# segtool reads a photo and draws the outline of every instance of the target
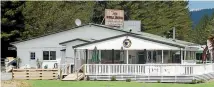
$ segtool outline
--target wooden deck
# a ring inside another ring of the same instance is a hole
[[[84,67],[85,67],[84,70],[85,75],[88,76],[91,80],[95,79],[100,80],[110,80],[112,76],[114,76],[118,79],[116,80],[122,80],[131,79],[136,81],[151,82],[155,82],[159,81],[164,82],[182,82],[182,81],[186,82],[190,82],[194,79],[198,79],[199,80],[203,79],[205,80],[214,79],[214,64],[170,64],[85,64]]]
[[[33,80],[31,79],[42,80],[46,79],[50,80],[57,79],[58,77],[58,70],[56,69],[13,69],[12,72],[12,79],[18,79]]]

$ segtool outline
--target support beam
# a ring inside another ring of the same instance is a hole
[[[99,62],[101,65],[101,50],[99,50]]]
[[[153,49],[151,52],[151,62],[153,63],[154,62],[153,53]]]
[[[129,54],[127,49],[126,52],[126,58],[127,58],[126,62],[128,65]]]
[[[183,64],[183,49],[180,49],[180,56],[181,64]]]
[[[112,62],[114,65],[114,49],[112,49]]]
[[[184,53],[184,62],[186,59],[186,55],[187,57],[186,53],[187,55],[186,48],[185,46]]]
[[[162,51],[162,64],[164,62],[163,60],[164,54],[162,49]]]
[[[74,72],[77,68],[76,69],[77,64],[76,60],[77,56],[76,53],[76,49],[74,49]]]
[[[85,55],[86,59],[86,64],[88,64],[88,49],[86,49],[85,53],[86,51],[86,57]]]

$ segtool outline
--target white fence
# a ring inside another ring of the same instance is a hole
[[[62,74],[65,75],[69,74],[71,70],[71,64],[74,64],[74,58],[68,57],[64,58],[66,59],[62,58],[61,60],[58,68],[62,70]],[[60,70],[59,69],[59,71],[60,71]]]
[[[189,75],[198,75],[207,73],[214,72],[214,65],[212,64],[191,64],[186,65],[176,64],[85,64],[85,69],[84,67],[85,75],[141,75],[158,76],[172,76]]]

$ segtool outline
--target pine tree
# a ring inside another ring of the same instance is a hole
[[[24,10],[22,12],[25,18],[25,31],[23,34],[23,38],[27,38],[45,34],[48,33],[62,30],[70,28],[76,26],[75,23],[75,19],[79,18],[82,22],[82,24],[88,23],[90,20],[91,15],[93,8],[93,2],[85,2],[81,1],[79,2],[65,1],[67,2],[61,1],[50,2],[48,1],[43,1],[41,2],[27,2],[26,1]]]
[[[172,33],[168,33],[174,26],[176,29],[176,37],[177,39],[188,40],[189,34],[188,32],[192,29],[191,28],[192,24],[190,18],[188,8],[186,8],[188,4],[188,2],[184,1],[179,1],[175,2],[171,1],[133,1],[134,2],[126,1],[121,1],[117,2],[96,2],[94,9],[93,18],[93,22],[97,23],[101,23],[102,19],[103,21],[104,14],[104,10],[107,9],[119,9],[124,10],[125,14],[125,20],[141,20],[142,31],[152,33],[158,35],[171,37],[172,35]]]

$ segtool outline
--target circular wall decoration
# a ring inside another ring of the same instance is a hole
[[[125,48],[129,48],[131,45],[132,44],[130,39],[126,39],[123,41],[123,45]]]

